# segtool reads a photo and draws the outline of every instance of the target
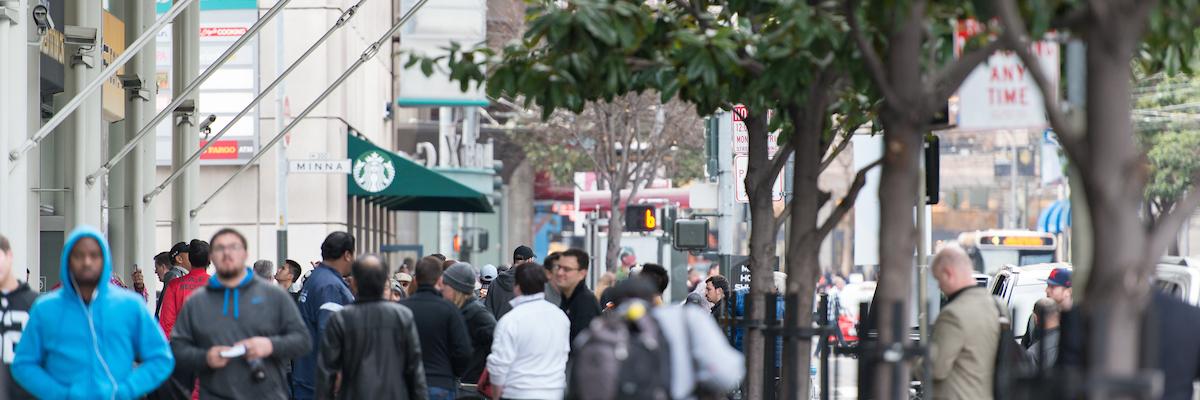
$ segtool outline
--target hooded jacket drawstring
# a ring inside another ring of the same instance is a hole
[[[222,315],[229,315],[230,299],[230,294],[232,291],[233,297],[233,317],[236,321],[240,315],[239,298],[240,300],[240,288],[241,288],[253,280],[253,272],[248,270],[246,278],[234,288],[224,287],[224,294],[222,310]],[[210,277],[209,284],[210,288],[217,288],[222,287],[216,275]]]

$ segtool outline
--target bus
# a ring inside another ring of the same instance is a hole
[[[984,230],[980,231],[961,233],[958,240],[960,245],[972,259],[975,271],[990,276],[1007,265],[1020,266],[1058,262],[1056,237],[1052,233],[1020,230]]]

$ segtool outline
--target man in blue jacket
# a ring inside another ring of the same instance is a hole
[[[72,232],[62,252],[60,276],[68,278],[60,289],[43,296],[35,302],[12,366],[12,374],[17,382],[36,397],[49,399],[72,398],[101,398],[132,399],[142,397],[157,387],[168,377],[174,366],[174,359],[165,337],[139,295],[127,290],[121,290],[109,282],[111,275],[111,255],[106,241],[98,231],[84,227]]]
[[[328,235],[321,246],[321,254],[323,261],[316,266],[304,284],[299,297],[300,313],[310,333],[312,348],[308,354],[295,360],[293,374],[293,397],[298,400],[308,400],[314,398],[317,360],[326,325],[331,314],[354,301],[354,297],[343,277],[350,274],[352,264],[355,259],[355,239],[349,233],[338,231]]]

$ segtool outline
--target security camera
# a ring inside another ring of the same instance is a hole
[[[49,8],[45,5],[39,4],[32,9],[32,17],[37,28],[37,36],[44,36],[49,29],[54,29],[55,27],[54,23],[49,14]]]
[[[70,25],[66,25],[63,32],[64,38],[64,43],[68,45],[74,45],[83,48],[89,48],[94,47],[97,37],[97,28]]]
[[[208,141],[208,137],[211,132],[211,124],[215,122],[217,117],[211,114],[199,124],[199,131],[204,134],[204,140]]]

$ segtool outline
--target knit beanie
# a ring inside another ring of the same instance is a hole
[[[470,264],[463,262],[459,262],[454,264],[444,271],[442,277],[443,282],[459,292],[466,293],[473,293],[478,276],[476,269]]]

